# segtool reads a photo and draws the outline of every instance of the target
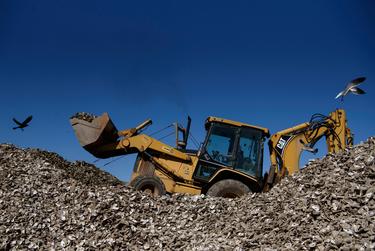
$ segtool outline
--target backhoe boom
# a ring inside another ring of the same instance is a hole
[[[329,153],[335,153],[343,149],[348,145],[351,145],[353,141],[350,130],[347,126],[345,110],[339,109],[326,116],[319,114],[313,115],[309,123],[303,123],[294,127],[283,130],[272,135],[269,142],[271,167],[267,182],[268,186],[272,186],[285,176],[291,174],[300,170],[299,162],[302,151],[306,150],[315,153],[317,150],[313,148],[316,142],[320,140],[324,136],[326,137],[327,149]]]

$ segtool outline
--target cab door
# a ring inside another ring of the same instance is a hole
[[[239,171],[251,176],[260,177],[262,176],[262,169],[263,147],[263,137],[262,132],[251,128],[247,128],[243,127],[240,132],[238,140],[238,146],[236,147],[237,151],[236,156],[236,162],[234,168]]]
[[[222,168],[233,168],[236,162],[236,157],[238,137],[239,131],[240,131],[238,127],[222,124],[214,123],[209,130],[208,135],[202,148],[200,159],[198,164],[198,168],[196,169],[195,178],[202,180],[208,180],[218,170]]]

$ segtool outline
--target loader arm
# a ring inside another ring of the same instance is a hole
[[[326,116],[319,114],[314,115],[310,121],[276,133],[271,136],[269,142],[271,167],[267,181],[268,186],[272,186],[285,176],[296,172],[300,170],[299,163],[302,151],[306,150],[315,153],[317,150],[313,148],[316,142],[320,140],[324,136],[326,139],[327,151],[331,153],[336,153],[348,146],[352,145],[353,141],[352,135],[347,125],[345,110],[339,109]]]
[[[153,155],[164,156],[167,158],[177,159],[184,162],[190,162],[191,160],[188,155],[172,147],[144,134],[139,134],[145,127],[152,123],[152,120],[147,120],[141,124],[134,128],[118,131],[106,112],[103,115],[95,118],[91,121],[87,121],[77,118],[72,118],[70,122],[75,132],[75,134],[82,147],[97,158],[105,158],[136,153],[141,153],[147,151]]]
[[[144,134],[141,134],[121,139],[117,142],[111,143],[98,147],[94,151],[96,157],[105,158],[136,153],[141,153],[146,151],[149,153],[153,153],[157,155],[164,155],[168,158],[173,158],[182,161],[190,162],[190,157],[186,154],[176,149],[153,138]]]

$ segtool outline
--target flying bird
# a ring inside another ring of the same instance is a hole
[[[32,116],[30,116],[26,118],[22,123],[17,120],[14,117],[13,120],[18,126],[17,127],[13,127],[13,130],[20,128],[21,130],[25,130],[23,128],[27,127],[28,125],[29,127],[28,123],[32,120]]]
[[[353,80],[347,85],[345,89],[338,94],[335,99],[341,97],[341,101],[343,101],[344,96],[345,96],[350,93],[357,94],[355,95],[365,94],[365,91],[364,91],[358,87],[356,87],[366,80],[366,78],[364,77],[360,77]]]

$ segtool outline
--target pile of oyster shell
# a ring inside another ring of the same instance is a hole
[[[69,118],[71,119],[75,118],[87,121],[87,122],[91,122],[98,116],[96,116],[93,114],[85,112],[78,112],[76,113],[72,116]]]
[[[71,163],[54,154],[36,149],[21,149],[12,145],[0,144],[0,250],[148,250],[327,250],[331,249],[354,250],[375,250],[375,138],[369,140],[335,155],[329,153],[326,157],[311,162],[300,172],[284,179],[268,193],[250,194],[241,198],[233,199],[215,198],[202,195],[193,196],[178,194],[154,198],[146,194],[134,191],[109,174],[89,164],[82,162]]]

